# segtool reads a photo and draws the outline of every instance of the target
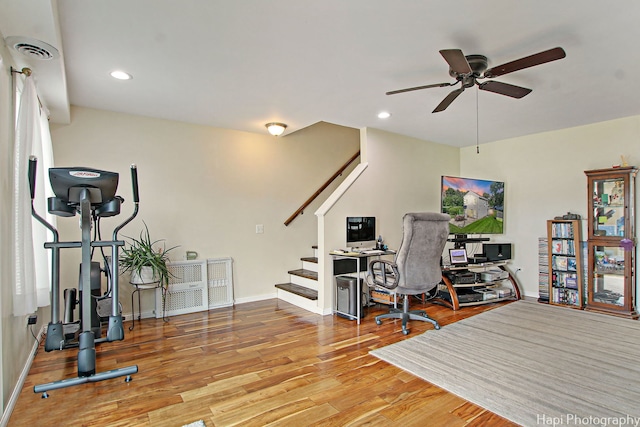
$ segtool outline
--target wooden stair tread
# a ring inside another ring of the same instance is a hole
[[[300,259],[302,260],[300,261],[314,263],[318,264],[318,258],[316,257],[304,257]]]
[[[312,300],[318,300],[318,292],[312,289],[292,283],[283,283],[281,284],[276,284],[275,287],[297,295]]]
[[[302,277],[313,280],[318,280],[318,273],[315,271],[304,269],[295,269],[297,270],[292,270],[288,271],[288,275],[289,274]]]

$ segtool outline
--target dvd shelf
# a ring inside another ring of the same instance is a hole
[[[539,293],[538,303],[549,303],[549,267],[548,244],[548,238],[538,238],[538,253]]]
[[[548,239],[548,260],[549,300],[550,304],[582,309],[584,305],[583,264],[582,260],[580,224],[580,220],[547,220]]]

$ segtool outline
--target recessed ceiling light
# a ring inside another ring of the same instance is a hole
[[[381,112],[378,114],[378,118],[385,119],[390,117],[392,115],[388,112]]]
[[[120,80],[127,80],[132,79],[132,76],[124,71],[116,70],[117,71],[113,71],[109,74],[113,77]]]

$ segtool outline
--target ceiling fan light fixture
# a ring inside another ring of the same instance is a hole
[[[272,123],[267,123],[265,126],[270,134],[277,137],[278,136],[282,135],[287,127],[287,125],[283,123],[275,122],[270,122]]]

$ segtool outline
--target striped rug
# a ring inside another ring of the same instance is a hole
[[[640,322],[606,315],[525,301],[517,301],[406,340],[372,351],[373,355],[522,426],[549,425],[561,426],[584,425],[604,426],[609,425],[640,426]]]

